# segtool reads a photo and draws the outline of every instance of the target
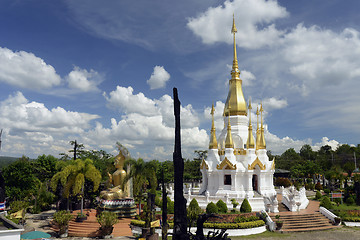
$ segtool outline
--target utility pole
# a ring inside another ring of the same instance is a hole
[[[1,149],[1,142],[2,144],[1,138],[3,130],[4,129],[1,129],[0,134],[0,151]]]

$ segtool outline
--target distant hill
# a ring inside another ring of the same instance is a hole
[[[9,165],[13,162],[19,159],[19,157],[12,157],[0,156],[0,168],[1,168],[5,167]]]

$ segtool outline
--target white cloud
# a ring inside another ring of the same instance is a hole
[[[320,140],[322,141],[313,145],[315,146],[312,146],[312,148],[314,151],[318,151],[321,147],[327,145],[331,147],[331,149],[335,151],[340,145],[340,143],[339,142],[335,140],[330,140],[328,137],[324,137]]]
[[[360,43],[359,32],[354,29],[346,28],[339,34],[327,29],[322,29],[316,26],[312,26],[308,28],[300,24],[283,38],[283,45],[282,56],[289,65],[289,69],[290,73],[300,80],[297,84],[297,88],[302,89],[302,94],[306,96],[313,88],[317,89],[333,85],[340,85],[343,83],[360,77],[360,71],[358,67],[360,64],[360,59],[357,57],[360,53]]]
[[[70,88],[77,89],[83,92],[98,91],[99,91],[98,87],[97,86],[104,80],[102,76],[97,72],[92,69],[89,72],[85,69],[80,69],[79,67],[75,66],[74,65],[74,69],[66,76],[66,79]]]
[[[287,100],[283,99],[277,99],[274,97],[270,97],[272,98],[267,98],[263,100],[263,107],[265,111],[269,111],[277,109],[281,109],[287,107],[288,105]]]
[[[4,128],[3,143],[3,147],[2,151],[5,154],[18,156],[24,154],[32,156],[43,154],[52,154],[56,155],[61,152],[65,152],[65,148],[69,145],[67,140],[69,136],[77,136],[82,134],[91,127],[90,122],[100,116],[91,114],[68,111],[60,107],[49,109],[42,103],[27,100],[21,92],[18,92],[13,95],[11,95],[5,100],[0,103],[0,116],[1,128]]]
[[[274,24],[269,24],[277,19],[286,17],[288,14],[285,8],[278,5],[277,1],[253,0],[236,0],[232,1],[226,0],[224,4],[216,7],[211,7],[196,17],[188,19],[187,27],[196,35],[200,37],[203,43],[208,44],[212,44],[218,42],[232,43],[232,38],[230,34],[233,13],[235,13],[235,21],[237,24],[238,35],[237,33],[237,44],[242,47],[249,48],[258,48],[264,46],[270,46],[277,42],[282,34],[282,32],[276,29]]]
[[[56,72],[54,68],[50,65],[46,64],[44,60],[36,56],[32,53],[30,53],[23,51],[14,52],[9,49],[0,47],[0,82],[4,82],[8,84],[23,88],[32,89],[36,90],[50,88],[54,86],[60,85],[61,81],[60,76]]]
[[[155,66],[150,78],[147,81],[147,83],[150,87],[150,89],[155,89],[164,88],[166,84],[166,83],[170,78],[170,74],[165,70],[163,66]]]
[[[257,79],[256,78],[254,74],[250,72],[245,70],[241,70],[240,79],[241,77],[243,86],[249,86],[253,85],[253,81]]]

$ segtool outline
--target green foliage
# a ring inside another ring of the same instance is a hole
[[[85,178],[94,183],[94,187],[93,191],[97,190],[100,184],[101,179],[101,175],[99,171],[95,167],[91,159],[84,159],[86,160],[79,159],[74,160],[69,160],[67,165],[59,172],[54,175],[51,180],[51,187],[53,191],[55,191],[59,182],[64,188],[63,196],[66,198],[69,198],[70,194],[75,195],[81,193],[83,194]]]
[[[25,209],[26,212],[26,209],[30,206],[29,202],[25,201],[18,200],[10,202],[10,209],[9,213],[13,213],[21,210],[24,209]]]
[[[327,209],[331,209],[332,207],[331,202],[329,198],[330,197],[325,196],[325,198],[324,196],[320,203],[320,207],[321,206]]]
[[[42,182],[46,182],[50,180],[57,171],[56,166],[58,159],[51,155],[47,155],[47,157],[44,153],[44,155],[38,156],[38,157],[34,162],[34,171],[37,178]]]
[[[162,208],[162,199],[161,201],[160,197],[156,196],[155,199],[155,205],[161,208]]]
[[[243,216],[237,216],[234,220],[235,223],[248,222],[250,222],[260,220],[260,218],[256,216],[251,216],[247,217]]]
[[[321,195],[320,191],[316,191],[315,198],[316,199],[318,200],[322,198],[322,193]]]
[[[240,208],[240,212],[244,213],[248,213],[252,211],[252,209],[250,205],[250,204],[246,198],[245,198],[242,203]]]
[[[211,214],[211,213],[215,214],[219,213],[217,212],[219,211],[217,206],[212,202],[208,203],[208,204],[206,208],[206,213]]]
[[[36,195],[36,204],[35,208],[37,208],[42,211],[50,210],[52,202],[53,204],[55,197],[55,195],[51,192],[49,191],[46,185],[47,184],[41,184],[39,189]]]
[[[53,217],[53,221],[61,228],[61,227],[68,226],[68,223],[73,219],[73,215],[69,212],[64,210],[62,210],[54,213]]]
[[[86,151],[81,154],[81,158],[84,159],[90,159],[93,161],[93,165],[98,169],[101,174],[103,180],[109,179],[108,178],[108,173],[113,173],[116,169],[114,165],[114,155],[110,154],[103,150],[95,151],[97,150],[89,150],[91,151]]]
[[[157,186],[156,170],[157,166],[155,162],[144,162],[144,160],[140,158],[138,160],[130,159],[126,160],[125,162],[125,166],[130,165],[130,171],[126,177],[124,181],[125,182],[131,178],[133,178],[133,193],[134,195],[138,200],[139,201],[143,194],[146,190],[148,186],[153,190],[156,190]]]
[[[168,197],[167,198],[167,213],[170,214],[174,214],[174,201],[170,201],[172,200]]]
[[[102,226],[100,227],[110,227],[119,222],[118,217],[116,213],[107,211],[103,211],[97,218],[97,222]]]
[[[214,222],[216,223],[206,222],[203,224],[204,228],[208,228],[223,229],[242,229],[253,228],[263,226],[265,225],[265,222],[262,220],[258,220],[256,221],[247,222],[235,223],[220,223]]]
[[[360,217],[351,217],[348,216],[340,218],[343,220],[341,221],[356,222],[360,222]]]
[[[355,200],[353,196],[349,196],[346,200],[346,204],[349,205],[354,205],[355,204]]]
[[[187,209],[187,217],[189,225],[189,226],[193,226],[193,225],[196,221],[199,215],[203,212],[201,208],[200,208],[198,203],[196,199],[194,197],[190,203]]]
[[[278,177],[277,177],[275,181],[275,185],[278,186],[284,186],[285,188],[291,186],[291,182],[288,178]]]
[[[136,226],[141,227],[145,227],[145,221],[139,220],[131,220],[130,224]]]
[[[220,199],[216,204],[216,205],[218,209],[219,213],[227,213],[228,209],[226,204]]]
[[[231,202],[233,206],[234,211],[239,204],[236,200],[237,199],[231,199]]]
[[[5,188],[6,196],[11,200],[23,200],[30,197],[35,194],[37,190],[40,183],[39,179],[37,178],[35,173],[34,162],[29,160],[30,159],[24,156],[11,164],[3,169],[3,175],[5,182]]]

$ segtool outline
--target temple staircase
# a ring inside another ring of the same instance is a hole
[[[283,221],[283,226],[281,230],[281,231],[286,232],[310,231],[321,230],[336,228],[328,219],[319,212],[315,212],[317,213],[307,214],[302,214],[284,215],[279,218]]]
[[[279,211],[278,213],[270,213],[270,217],[271,217],[273,221],[276,221],[275,215],[281,215],[279,220],[283,221],[283,226],[280,231],[285,232],[301,232],[306,231],[325,230],[335,228],[339,226],[333,225],[331,221],[319,212],[319,202],[310,200],[308,205],[306,209],[301,210],[297,212],[290,212],[286,206],[281,203],[281,194],[278,198],[279,203],[278,207]]]

